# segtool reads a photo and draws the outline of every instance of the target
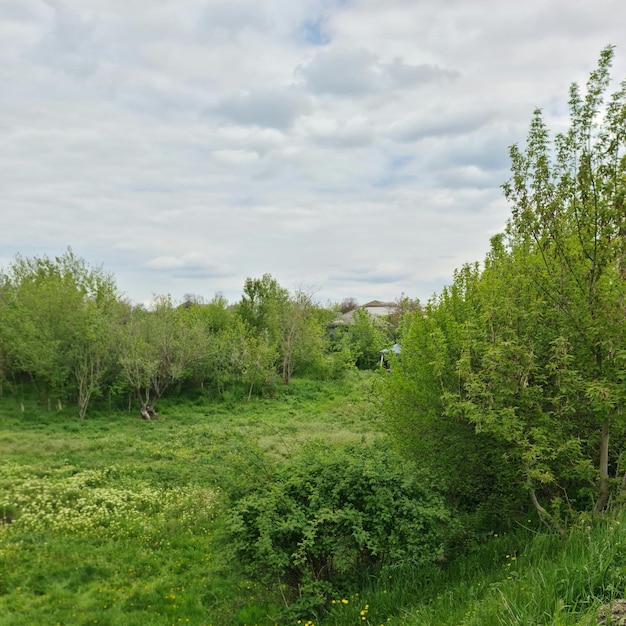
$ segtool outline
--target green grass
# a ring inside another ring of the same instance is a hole
[[[380,435],[381,429],[370,394],[372,375],[363,375],[341,382],[295,381],[268,400],[208,402],[199,397],[163,401],[158,408],[162,418],[154,422],[141,422],[137,412],[98,412],[80,422],[71,409],[49,412],[32,403],[22,407],[10,397],[0,401],[0,626],[64,624],[152,625],[181,624],[232,626],[272,625],[281,601],[243,576],[219,535],[224,515],[220,509],[219,485],[256,468],[247,454],[257,445],[277,459],[295,458],[303,442],[318,439],[328,442],[368,441]],[[499,529],[481,544],[439,565],[388,568],[330,605],[328,612],[313,620],[317,626],[379,625],[431,626],[550,625],[594,624],[601,603],[626,596],[626,518],[613,518],[571,529],[566,538],[544,534],[532,523],[506,535]],[[314,616],[302,616],[302,625]]]
[[[445,566],[426,566],[417,570],[405,568],[389,569],[360,589],[357,596],[349,596],[347,604],[336,602],[324,623],[340,626],[361,622],[368,624],[402,624],[408,626],[524,626],[528,625],[563,626],[595,624],[600,605],[626,596],[626,517],[606,519],[591,526],[572,528],[566,537],[520,529],[513,534],[494,537]]]
[[[163,624],[243,624],[270,623],[266,615],[276,612],[264,591],[242,577],[224,545],[216,538],[221,519],[218,503],[220,479],[240,472],[241,450],[256,445],[280,459],[296,455],[302,443],[314,439],[339,442],[367,440],[379,435],[369,395],[372,376],[364,375],[337,382],[294,380],[291,386],[279,389],[275,398],[220,402],[196,399],[163,399],[158,408],[161,419],[150,423],[138,420],[138,412],[97,412],[84,421],[78,421],[72,408],[50,412],[33,402],[23,404],[5,396],[0,402],[0,625],[95,624],[127,625]]]

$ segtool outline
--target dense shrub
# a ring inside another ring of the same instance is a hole
[[[286,600],[301,615],[325,604],[333,593],[339,593],[357,584],[362,576],[388,564],[432,561],[440,555],[443,536],[449,517],[440,498],[383,443],[371,447],[352,445],[333,449],[319,445],[306,447],[294,462],[275,466],[270,481],[267,475],[233,506],[232,531],[238,555],[256,577],[272,583],[281,582]]]

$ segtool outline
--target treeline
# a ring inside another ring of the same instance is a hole
[[[122,405],[137,401],[145,418],[153,417],[155,404],[165,394],[196,387],[211,397],[232,393],[250,398],[281,382],[287,384],[295,373],[326,379],[336,378],[352,367],[370,368],[378,363],[378,352],[392,341],[398,320],[376,321],[361,309],[356,311],[350,324],[336,323],[340,306],[319,306],[310,294],[300,291],[291,294],[270,275],[246,279],[240,301],[232,305],[219,295],[206,302],[190,295],[179,305],[167,296],[157,297],[150,308],[132,305],[121,296],[113,276],[100,268],[93,268],[69,249],[59,258],[17,256],[9,267],[0,273],[0,391],[6,394],[34,393],[52,408],[75,402],[81,420],[95,400]]]
[[[435,472],[457,510],[512,516],[529,506],[546,525],[561,532],[581,513],[595,515],[626,500],[626,81],[613,95],[607,95],[612,48],[605,49],[583,95],[575,84],[570,91],[570,129],[551,138],[539,111],[535,112],[525,148],[511,147],[512,176],[503,189],[513,208],[505,232],[492,238],[490,251],[482,265],[466,265],[455,274],[453,283],[427,305],[425,315],[415,316],[404,332],[401,357],[386,381],[383,391],[385,409],[398,442],[409,455]]]

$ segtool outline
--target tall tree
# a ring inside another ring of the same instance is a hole
[[[288,385],[296,368],[320,359],[324,351],[324,333],[316,315],[316,307],[310,294],[303,291],[297,291],[282,307],[279,317],[280,347],[281,359],[281,372],[283,383]]]
[[[280,334],[279,321],[281,312],[289,300],[289,292],[280,286],[278,282],[269,274],[265,274],[260,278],[247,278],[243,289],[244,293],[237,309],[237,314],[249,328],[259,334],[264,334],[270,344],[278,343]]]
[[[626,82],[607,97],[613,49],[603,50],[596,70],[591,73],[584,97],[576,84],[570,89],[570,129],[551,140],[540,111],[534,113],[525,149],[511,147],[512,177],[503,187],[513,209],[505,234],[493,238],[483,269],[466,267],[456,275],[453,286],[430,304],[425,319],[415,318],[414,324],[430,326],[430,336],[423,339],[423,345],[409,341],[403,347],[402,363],[421,357],[421,381],[430,381],[423,390],[406,378],[406,369],[400,365],[389,378],[402,377],[420,409],[413,414],[417,428],[432,413],[452,425],[463,421],[479,435],[495,439],[522,482],[536,511],[546,523],[560,528],[562,510],[589,509],[601,512],[626,478],[613,484],[609,476],[624,470],[619,457],[626,451],[620,440],[626,430],[623,415],[625,401],[626,277]],[[392,416],[394,409],[388,394],[387,400]],[[410,418],[399,420],[405,429]],[[611,446],[610,432],[618,434]]]
[[[609,500],[609,435],[612,427],[620,426],[624,397],[621,384],[624,376],[624,304],[626,293],[625,257],[626,244],[626,80],[612,96],[607,96],[614,52],[611,46],[602,51],[597,69],[591,73],[584,97],[575,83],[570,90],[570,129],[557,135],[552,145],[540,111],[535,112],[525,152],[514,146],[511,151],[513,177],[503,188],[514,209],[508,231],[509,246],[528,250],[529,261],[525,264],[536,290],[550,307],[554,329],[558,330],[553,339],[571,354],[577,375],[577,386],[569,390],[582,400],[571,418],[587,422],[596,430],[598,442],[595,464],[598,474],[598,489],[595,507],[600,512]]]

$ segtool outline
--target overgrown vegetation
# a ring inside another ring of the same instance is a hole
[[[274,461],[285,463],[308,441],[324,439],[328,444],[368,443],[380,436],[369,400],[370,376],[349,378],[342,382],[296,380],[269,399],[225,401],[189,397],[163,400],[161,420],[144,422],[133,412],[104,413],[84,422],[73,419],[71,410],[51,414],[35,400],[26,401],[24,413],[12,397],[0,401],[0,624],[108,623],[113,624],[237,624],[254,623],[285,608],[283,601],[242,572],[222,531],[228,513],[219,490],[248,484],[253,475],[243,477],[242,454],[255,472],[258,460],[244,453],[253,448]]]
[[[337,379],[355,367],[366,369],[378,365],[379,351],[392,341],[396,321],[376,319],[361,310],[354,323],[340,325],[338,305],[320,306],[311,295],[300,291],[291,294],[268,274],[259,279],[247,279],[240,302],[231,304],[218,294],[209,303],[191,295],[179,305],[168,296],[156,296],[149,308],[131,305],[119,294],[113,277],[100,268],[92,268],[70,251],[54,259],[46,257],[25,258],[18,255],[11,266],[0,272],[0,391],[17,397],[35,394],[52,410],[69,403],[77,406],[79,418],[84,419],[91,407],[105,405],[116,408],[135,402],[145,420],[156,417],[155,406],[164,395],[201,389],[207,398],[234,395],[247,398],[272,392],[280,382],[288,385],[294,373],[320,379]]]
[[[389,524],[389,514],[402,516],[394,500],[407,501],[411,493],[396,477],[408,473],[409,484],[417,478],[410,467],[400,468],[384,439],[374,400],[367,401],[373,378],[366,373],[339,383],[296,379],[273,398],[230,401],[163,400],[161,420],[144,422],[133,413],[106,413],[78,422],[69,410],[55,415],[31,401],[22,413],[14,399],[0,400],[1,459],[0,468],[0,625],[109,623],[113,625],[190,623],[220,626],[307,622],[340,626],[357,623],[408,625],[447,624],[591,624],[602,604],[621,597],[626,581],[626,520],[608,515],[603,522],[583,517],[562,536],[544,532],[536,516],[521,518],[510,527],[503,522],[478,536],[458,535],[458,528],[436,521],[434,535],[415,536],[423,544],[392,561],[382,558],[374,568],[368,563],[333,578],[332,589],[325,587],[323,604],[314,593],[300,596],[309,603],[289,603],[288,589],[267,578],[267,563],[246,570],[236,557],[237,547],[229,542],[229,518],[237,514],[224,497],[246,510],[251,485],[256,485],[257,495],[278,503],[272,492],[288,494],[296,503],[285,522],[300,520],[303,530],[316,520],[323,521],[330,508],[311,506],[307,517],[306,496],[324,487],[316,496],[332,505],[345,491],[335,496],[322,478],[336,486],[357,484],[362,497],[344,510],[350,525],[307,538],[337,560],[335,537],[345,537],[349,548],[357,546],[347,529],[360,527],[360,517]],[[420,479],[415,486],[426,508],[416,519],[440,520],[441,503]],[[344,482],[324,471],[344,456],[334,448],[349,450]],[[291,485],[306,484],[308,463],[319,480],[312,481],[307,491],[292,493]],[[371,503],[374,515],[368,513],[370,479],[383,497],[381,503]],[[285,540],[284,528],[268,524],[266,530]],[[315,457],[308,453],[313,440],[313,450],[329,452]],[[261,511],[269,522],[278,510]],[[390,546],[408,547],[389,536]],[[376,536],[384,543],[388,540],[382,532]],[[355,470],[364,461],[365,472]]]

